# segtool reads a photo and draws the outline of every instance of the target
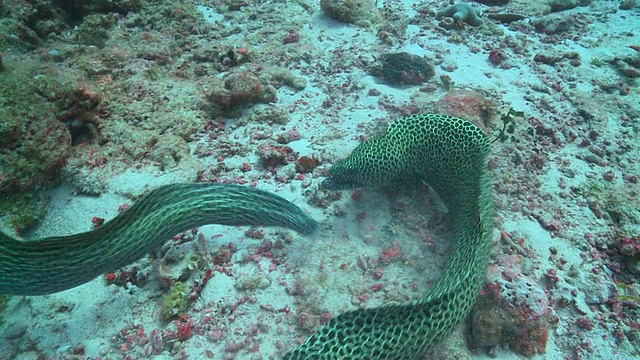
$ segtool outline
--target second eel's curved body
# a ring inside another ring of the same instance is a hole
[[[493,203],[487,172],[487,159],[490,147],[483,130],[465,119],[433,114],[406,117],[391,124],[386,134],[369,139],[355,148],[351,155],[333,166],[330,177],[323,182],[324,187],[335,190],[359,187],[385,187],[395,182],[417,177],[428,183],[439,195],[449,209],[452,227],[452,251],[441,277],[435,286],[421,299],[405,304],[353,311],[342,314],[331,320],[297,348],[285,355],[284,360],[364,359],[412,359],[439,342],[467,317],[481,288],[488,265],[493,224]]]
[[[161,245],[172,236],[189,229],[206,224],[281,226],[306,234],[313,232],[318,224],[294,204],[272,193],[245,186],[209,183],[188,183],[163,186],[152,191],[118,217],[91,231],[74,235],[24,241],[13,238],[0,232],[0,295],[41,295],[61,291],[83,284],[106,272],[113,271],[138,259]]]

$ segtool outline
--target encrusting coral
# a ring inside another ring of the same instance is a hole
[[[462,3],[457,3],[437,12],[436,13],[436,19],[439,19],[443,17],[451,17],[456,20],[464,22],[472,26],[477,26],[481,25],[483,21],[480,17],[480,11],[473,7],[468,3],[460,2]]]

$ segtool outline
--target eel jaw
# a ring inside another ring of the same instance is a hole
[[[336,191],[341,190],[345,190],[357,187],[356,185],[351,185],[343,182],[341,183],[335,181],[335,179],[331,178],[327,178],[321,182],[321,187],[328,190],[332,190]]]
[[[356,188],[365,187],[368,185],[365,177],[361,173],[353,164],[345,163],[347,160],[343,160],[332,167],[329,172],[329,177],[322,181],[321,186],[323,188],[336,191],[343,190],[347,190]]]

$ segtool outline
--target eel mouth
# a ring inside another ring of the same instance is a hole
[[[359,187],[357,184],[352,184],[348,182],[342,181],[337,181],[335,180],[337,179],[329,177],[331,178],[327,178],[321,182],[321,187],[326,189],[329,190],[345,190],[354,188]]]

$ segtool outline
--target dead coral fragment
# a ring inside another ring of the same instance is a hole
[[[115,13],[110,13],[108,14],[92,14],[85,16],[81,24],[76,29],[74,32],[75,38],[81,43],[87,45],[94,45],[101,48],[104,46],[109,37],[109,30],[117,23],[119,16]]]
[[[636,3],[636,0],[625,0],[620,4],[619,9],[624,10],[629,10],[635,7]]]
[[[549,65],[554,66],[555,64],[564,60],[570,60],[571,65],[576,66],[580,65],[580,57],[578,53],[574,52],[567,52],[569,53],[557,54],[553,54],[539,53],[534,56],[534,61],[539,63],[543,63]]]
[[[378,76],[384,79],[387,83],[397,85],[410,84],[417,85],[425,82],[435,75],[435,69],[432,61],[426,58],[404,52],[398,53],[390,53],[382,55],[379,60],[379,63],[373,66],[370,71],[374,76]]]
[[[640,78],[640,54],[637,56],[618,56],[611,61],[611,64],[622,74],[630,78]]]
[[[478,0],[478,2],[479,2],[486,5],[491,6],[505,5],[509,3],[509,0]]]
[[[276,101],[276,90],[272,86],[264,85],[258,76],[250,72],[234,72],[227,75],[224,79],[215,81],[206,98],[212,102],[223,110],[231,110],[252,105],[260,102],[267,103]]]
[[[331,18],[342,22],[349,23],[364,27],[370,27],[381,21],[381,16],[371,0],[321,0],[320,5],[325,14]]]
[[[524,15],[511,13],[491,13],[486,15],[487,17],[491,19],[496,20],[502,23],[508,24],[512,22],[517,21],[525,20],[526,18]]]
[[[58,174],[58,170],[65,165],[73,146],[93,141],[98,133],[99,118],[102,114],[101,97],[98,93],[79,83],[78,79],[82,79],[81,75],[72,71],[62,71],[52,66],[40,67],[25,57],[6,57],[3,58],[6,69],[0,77],[0,148],[4,150],[0,155],[0,192],[20,192],[44,185]]]
[[[291,157],[293,153],[293,149],[288,146],[283,146],[273,143],[269,143],[261,146],[258,150],[258,154],[260,158],[261,162],[263,166],[269,168],[284,164],[288,162],[287,160]]]
[[[547,0],[546,5],[550,6],[552,12],[556,12],[566,10],[572,9],[579,6],[586,6],[590,4],[592,0]]]
[[[283,68],[277,68],[270,71],[272,81],[279,84],[283,84],[292,88],[297,91],[302,90],[306,87],[307,83],[304,77],[294,75],[290,70]]]
[[[257,273],[239,277],[235,279],[235,286],[236,290],[253,292],[259,289],[265,289],[269,287],[272,281],[268,275],[260,271],[257,272]]]
[[[537,32],[543,33],[547,35],[554,35],[566,33],[580,33],[584,32],[588,25],[594,20],[584,15],[577,14],[574,16],[567,16],[564,14],[552,14],[548,15],[532,19],[531,22]]]

